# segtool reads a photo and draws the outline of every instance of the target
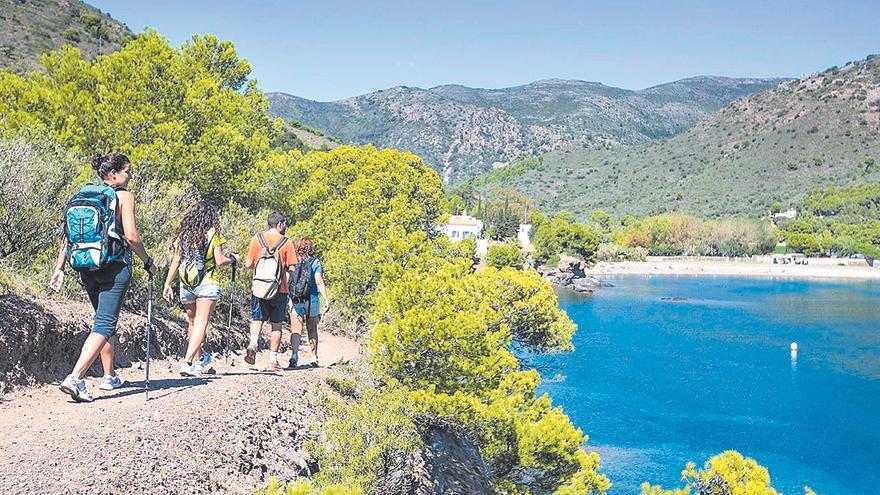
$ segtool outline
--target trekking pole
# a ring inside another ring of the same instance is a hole
[[[230,295],[229,310],[228,323],[226,329],[226,334],[224,339],[225,345],[224,355],[225,363],[228,364],[229,345],[229,341],[231,329],[232,317],[234,301],[235,280],[237,267],[237,259],[232,265],[232,270],[230,290]]]
[[[145,383],[145,402],[149,400],[149,383],[150,349],[151,336],[152,316],[153,288],[153,275],[148,272],[149,276],[148,294],[147,313],[146,345]]]

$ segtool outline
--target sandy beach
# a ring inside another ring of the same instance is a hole
[[[767,277],[782,278],[824,278],[880,280],[880,270],[868,267],[823,265],[816,264],[800,265],[789,264],[779,265],[749,261],[706,260],[666,259],[649,257],[648,261],[640,262],[625,261],[621,262],[601,262],[587,271],[593,275],[629,274],[642,275],[693,275]]]

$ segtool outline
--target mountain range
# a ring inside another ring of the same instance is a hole
[[[795,206],[805,193],[820,187],[849,185],[880,180],[880,64],[880,56],[874,56],[828,69],[734,101],[678,136],[641,145],[601,150],[572,149],[555,151],[490,172],[474,182],[485,192],[499,186],[513,188],[532,198],[543,211],[568,210],[585,220],[595,208],[615,213],[641,215],[680,211],[711,217],[764,214],[773,202]]]
[[[428,89],[401,86],[333,102],[318,102],[283,93],[269,93],[270,112],[285,119],[297,120],[348,143],[398,148],[416,153],[439,172],[446,183],[455,184],[465,182],[495,167],[501,167],[518,159],[554,150],[578,148],[596,149],[640,144],[677,135],[714,111],[740,97],[776,86],[784,79],[741,79],[703,75],[636,91],[612,87],[600,83],[575,80],[546,79],[520,86],[498,89],[483,89],[454,85],[439,86]]]

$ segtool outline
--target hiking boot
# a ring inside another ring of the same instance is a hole
[[[210,364],[213,360],[212,355],[209,353],[204,353],[203,352],[201,361],[199,362],[204,369],[208,369]]]
[[[69,395],[77,402],[93,402],[94,398],[88,393],[84,380],[77,379],[72,375],[68,375],[65,379],[59,386],[60,390]]]
[[[297,369],[298,365],[298,356],[297,354],[293,354],[290,358],[286,370],[293,370]]]
[[[284,371],[284,368],[283,368],[276,362],[272,363],[268,363],[266,367],[265,371],[270,372],[280,372]]]
[[[100,383],[98,388],[102,390],[109,391],[122,387],[124,383],[117,374],[112,376],[103,376]]]
[[[180,370],[180,375],[188,377],[196,377],[200,375],[202,371],[200,363],[196,362],[192,364],[185,363],[185,361],[181,363]]]
[[[248,346],[246,350],[246,355],[244,359],[246,363],[251,365],[255,364],[256,359],[257,349],[255,346]]]

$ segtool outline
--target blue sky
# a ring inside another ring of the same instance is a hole
[[[124,22],[135,32],[152,26],[178,46],[195,33],[211,33],[234,42],[239,54],[250,61],[254,76],[265,91],[281,91],[321,101],[334,100],[399,85],[426,87],[452,83],[491,88],[514,86],[545,78],[583,79],[635,90],[695,75],[796,77],[880,52],[880,31],[877,27],[878,5],[873,1],[735,1],[578,1],[389,1],[349,2],[330,0],[304,2],[203,0],[174,1],[86,0]]]

